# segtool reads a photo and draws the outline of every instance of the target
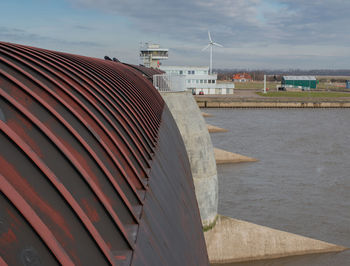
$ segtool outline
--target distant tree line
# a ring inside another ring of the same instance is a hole
[[[279,70],[259,70],[237,69],[214,69],[214,72],[218,73],[218,80],[231,80],[234,74],[239,73],[249,73],[254,81],[261,81],[264,79],[264,75],[267,75],[267,81],[281,81],[282,76],[289,75],[302,76],[300,75],[307,76],[325,76],[324,79],[319,77],[322,81],[337,82],[344,82],[345,79],[344,76],[348,76],[348,79],[350,79],[350,69],[345,69],[329,70],[325,69],[319,70],[303,70],[299,69]]]

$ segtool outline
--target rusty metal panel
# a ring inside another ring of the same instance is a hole
[[[208,263],[198,210],[194,195],[193,184],[183,143],[175,125],[161,97],[149,81],[137,70],[121,63],[45,50],[21,45],[0,42],[0,143],[1,147],[0,162],[0,184],[2,193],[0,219],[0,261],[12,265],[46,265],[55,263],[67,265],[149,265],[154,258],[157,262],[165,261],[170,265],[179,265],[180,260],[173,257],[172,252],[185,253],[182,261],[194,266],[198,261]],[[177,151],[168,156],[166,151]],[[148,252],[149,241],[153,249]],[[194,250],[189,253],[184,247]],[[163,211],[164,207],[174,211]]]

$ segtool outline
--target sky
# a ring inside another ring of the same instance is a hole
[[[136,64],[140,63],[139,52],[140,43],[156,43],[169,50],[169,59],[161,63],[165,65],[182,65],[205,66],[209,65],[209,50],[201,51],[208,43],[208,29],[215,42],[222,44],[223,48],[215,47],[213,54],[213,68],[242,69],[350,69],[350,0],[344,0],[60,0],[0,0],[0,41],[10,42],[101,58],[106,55],[117,58],[121,61]]]

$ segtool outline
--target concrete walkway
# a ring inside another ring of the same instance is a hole
[[[219,216],[218,220],[215,227],[209,231],[205,232],[205,236],[210,263],[223,264],[228,263],[267,259],[309,254],[335,252],[340,252],[346,250],[347,248],[286,232],[277,230],[247,222],[223,216]]]

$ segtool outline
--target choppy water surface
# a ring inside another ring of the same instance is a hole
[[[203,109],[203,111],[215,115],[205,120],[210,124],[229,129],[228,133],[217,133],[211,134],[213,145],[226,150],[257,158],[260,162],[218,166],[219,182],[219,214],[302,235],[336,244],[350,247],[350,109]],[[350,265],[350,250],[342,253],[293,257],[285,259],[246,263],[240,265]]]

